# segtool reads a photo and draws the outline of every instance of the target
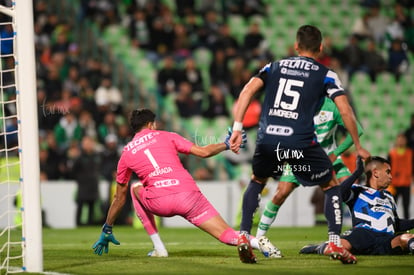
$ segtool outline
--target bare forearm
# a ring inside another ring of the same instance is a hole
[[[343,113],[341,111],[341,115],[345,126],[348,132],[351,137],[356,148],[360,148],[361,146],[359,139],[358,127],[357,126],[355,117],[353,112],[351,108],[348,108],[348,111],[347,111]]]
[[[106,220],[106,224],[111,225],[113,225],[115,221],[122,209],[124,205],[125,201],[122,202],[116,199],[114,199],[108,211],[107,219]]]
[[[128,187],[127,183],[123,185],[119,184],[117,186],[117,191],[108,212],[106,220],[106,224],[110,225],[112,226],[122,209],[126,201],[126,191]]]
[[[250,103],[251,99],[248,94],[246,90],[244,88],[240,94],[240,96],[239,96],[235,110],[234,117],[234,121],[242,122],[244,118],[245,114]]]
[[[210,157],[216,155],[226,150],[226,144],[222,143],[218,143],[220,144],[216,144],[206,145],[209,147],[208,150],[211,153],[207,156]]]
[[[203,158],[207,158],[218,154],[227,149],[225,143],[219,143],[217,144],[210,144],[202,147],[194,145],[191,150],[191,152],[192,154]]]
[[[234,119],[235,121],[242,122],[243,120],[248,107],[255,93],[261,88],[263,84],[262,80],[256,77],[254,77],[250,79],[250,80],[243,88],[241,92],[237,101],[237,104],[236,109],[234,115]]]
[[[335,156],[339,156],[353,145],[353,143],[351,135],[348,133],[342,143],[338,145],[338,146],[334,151]],[[363,129],[359,122],[357,120],[356,122],[358,131],[358,135],[361,136],[363,133]]]
[[[341,96],[337,96],[334,100],[337,106],[344,124],[348,132],[351,137],[354,144],[357,149],[360,149],[361,147],[356,119],[353,111],[350,105],[349,104],[347,97],[344,95],[339,95]]]

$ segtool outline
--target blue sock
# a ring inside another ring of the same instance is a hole
[[[250,234],[252,226],[253,217],[259,205],[260,199],[260,195],[262,191],[266,184],[261,184],[252,180],[251,180],[243,195],[242,212],[242,218],[240,227],[240,231],[244,231]]]
[[[334,186],[325,192],[325,216],[327,220],[328,224],[328,234],[340,235],[342,227],[342,198],[340,192],[340,186]]]

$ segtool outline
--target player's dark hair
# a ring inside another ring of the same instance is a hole
[[[147,109],[136,109],[131,112],[130,119],[130,126],[133,132],[135,133],[141,130],[146,124],[150,122],[154,122],[156,116],[151,110]]]
[[[296,36],[296,40],[298,44],[298,48],[302,50],[310,51],[314,53],[318,53],[320,51],[320,47],[322,42],[322,35],[320,31],[317,27],[310,25],[302,25],[298,30]]]
[[[373,156],[369,158],[368,158],[365,163],[365,167],[367,167],[367,169],[365,172],[367,184],[368,184],[372,176],[372,169],[375,164],[380,164],[382,165],[386,163],[390,165],[391,165],[390,161],[382,157],[378,156]]]

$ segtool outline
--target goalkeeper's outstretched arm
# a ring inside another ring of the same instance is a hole
[[[121,212],[124,205],[125,204],[128,190],[128,184],[123,184],[117,183],[117,186],[115,195],[107,214],[106,223],[107,224],[111,226],[113,225],[120,212]]]

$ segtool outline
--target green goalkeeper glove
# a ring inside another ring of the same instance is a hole
[[[100,256],[101,256],[103,252],[108,253],[109,249],[109,242],[111,242],[115,244],[116,245],[120,245],[119,241],[115,239],[114,235],[112,233],[112,226],[110,226],[105,223],[103,227],[102,232],[98,241],[93,245],[94,253]]]

